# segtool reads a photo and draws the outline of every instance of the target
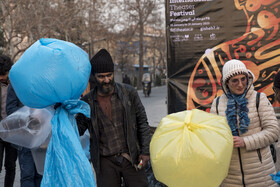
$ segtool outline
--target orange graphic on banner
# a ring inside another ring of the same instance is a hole
[[[247,23],[246,32],[240,37],[218,45],[214,47],[201,57],[197,63],[192,73],[188,83],[187,100],[187,111],[196,108],[209,111],[214,98],[222,94],[221,86],[222,68],[225,62],[231,59],[238,59],[244,62],[248,69],[252,71],[255,77],[254,85],[256,90],[262,92],[266,93],[271,102],[274,102],[272,84],[275,75],[280,68],[280,33],[279,29],[280,19],[280,2],[277,0],[235,0],[235,5],[238,10],[243,10],[247,18]]]

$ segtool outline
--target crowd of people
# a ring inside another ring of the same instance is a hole
[[[136,90],[131,85],[114,82],[114,63],[110,54],[106,49],[100,49],[90,61],[92,66],[91,72],[94,82],[94,86],[87,95],[83,96],[81,100],[87,102],[92,112],[89,119],[81,113],[76,116],[77,124],[80,136],[88,129],[90,136],[90,160],[96,174],[97,187],[131,186],[136,187],[146,187],[149,183],[144,169],[149,161],[149,146],[152,135],[148,123],[146,112]],[[210,112],[218,115],[225,116],[233,136],[233,151],[228,174],[220,186],[277,186],[269,174],[277,174],[269,146],[279,138],[280,128],[272,105],[264,93],[258,93],[253,87],[254,75],[246,67],[242,61],[233,59],[225,63],[222,70],[222,88],[224,93],[213,101]],[[6,172],[5,181],[5,187],[13,186],[15,175],[16,159],[19,158],[21,177],[20,181],[22,187],[33,187],[40,186],[42,176],[37,173],[30,149],[11,144],[0,139],[0,172],[1,172],[3,160]],[[14,112],[23,106],[17,97],[9,80],[8,75],[13,63],[9,57],[1,54],[0,59],[1,105],[0,109],[1,119]],[[275,77],[273,85],[276,100],[280,102],[280,72]]]

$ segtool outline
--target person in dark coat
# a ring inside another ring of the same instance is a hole
[[[126,73],[123,79],[123,83],[128,84],[130,85],[131,83],[130,79],[127,75]]]
[[[15,174],[16,168],[17,150],[16,149],[11,143],[3,141],[4,140],[0,139],[0,172],[1,174],[4,157],[4,152],[5,154],[5,159],[4,164],[6,172],[5,177],[4,186],[7,187],[12,187],[14,183]],[[0,97],[1,104],[0,111],[0,120],[1,120],[7,116],[6,107],[7,90],[10,83],[8,76],[10,70],[13,64],[11,59],[7,56],[3,55],[0,55],[0,80],[1,84],[0,89]]]
[[[110,54],[105,49],[101,49],[91,60],[93,74],[97,85],[86,95],[81,99],[89,104],[91,109],[91,118],[86,118],[83,114],[78,114],[76,118],[79,131],[81,136],[88,128],[90,135],[90,148],[91,158],[96,174],[98,187],[120,187],[122,182],[120,178],[123,178],[126,185],[136,187],[143,187],[148,186],[148,181],[144,171],[144,167],[150,159],[149,154],[149,146],[151,139],[151,134],[147,119],[146,113],[136,90],[131,85],[116,83],[114,80],[114,65]]]
[[[275,76],[273,84],[273,89],[275,94],[275,98],[280,104],[280,71],[278,71],[278,72]]]

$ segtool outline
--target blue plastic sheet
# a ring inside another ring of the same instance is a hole
[[[77,113],[82,113],[89,117],[89,105],[82,101],[72,100],[74,101],[70,101],[64,102],[62,106],[57,109],[54,116],[52,120],[52,136],[48,147],[46,156],[44,173],[42,182],[40,186],[58,186],[56,187],[65,186],[95,186],[93,172],[90,164],[85,154],[80,142],[77,129],[76,122],[74,115]]]
[[[275,174],[277,175],[271,174],[269,175],[273,178],[271,179],[274,180],[280,187],[280,171],[277,173]]]
[[[23,104],[32,108],[43,108],[58,103],[62,103],[56,110],[51,122],[52,130],[52,135],[47,150],[44,169],[44,173],[41,186],[76,186],[80,187],[85,186],[96,186],[92,169],[90,164],[84,152],[80,142],[75,118],[75,114],[82,113],[89,117],[90,111],[89,105],[82,101],[78,100],[81,95],[86,88],[91,70],[91,68],[88,56],[81,48],[71,43],[55,39],[41,39],[27,49],[20,59],[11,68],[9,76],[11,83],[17,95]]]

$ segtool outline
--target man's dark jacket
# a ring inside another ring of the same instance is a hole
[[[23,105],[17,96],[11,84],[10,84],[7,91],[6,109],[7,116],[8,115],[9,115],[16,111],[22,107],[23,107]]]
[[[125,136],[130,156],[132,160],[133,165],[138,163],[138,156],[141,154],[145,155],[149,155],[149,146],[151,138],[151,132],[148,124],[145,110],[143,106],[136,90],[132,86],[124,84],[114,83],[116,84],[115,89],[117,89],[117,93],[122,103],[124,111],[124,126]],[[90,135],[90,147],[91,159],[96,172],[99,173],[100,167],[99,136],[99,130],[97,122],[96,113],[96,107],[93,99],[96,92],[96,87],[81,99],[89,104],[91,109],[91,115],[90,119],[79,113],[76,118],[80,135],[82,135],[88,128]]]

